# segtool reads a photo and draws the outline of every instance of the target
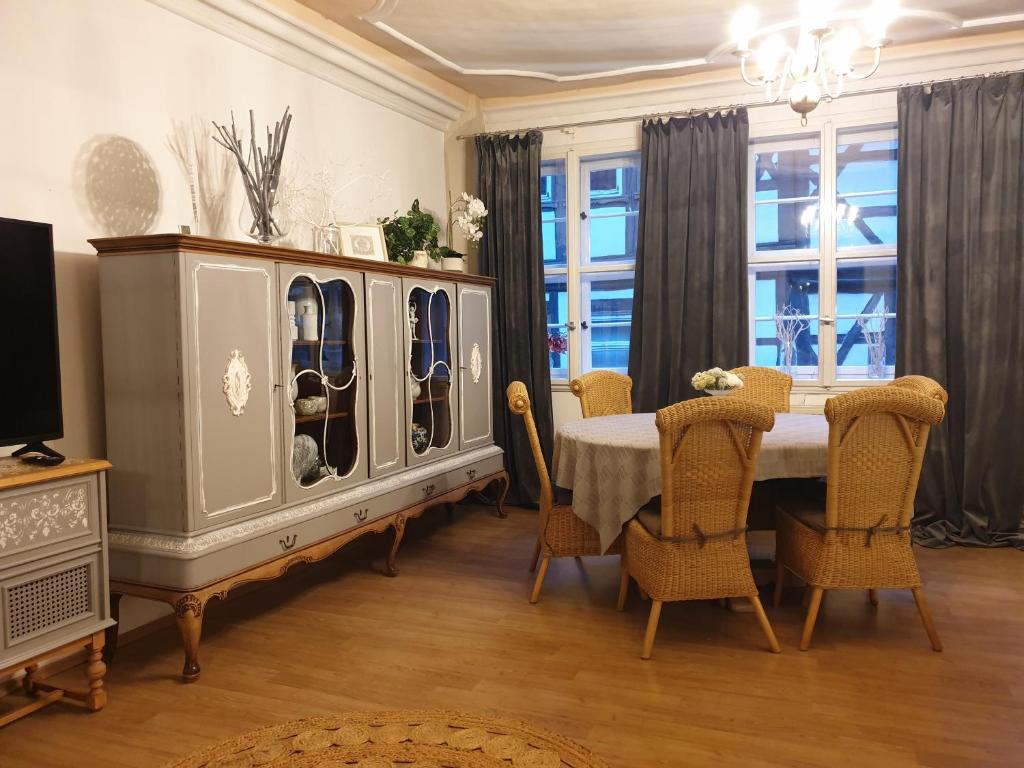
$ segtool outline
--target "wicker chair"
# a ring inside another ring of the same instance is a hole
[[[523,417],[540,481],[540,510],[538,538],[533,561],[536,566],[538,555],[542,556],[530,599],[531,603],[537,603],[551,557],[576,557],[602,554],[599,535],[593,527],[575,515],[572,506],[556,502],[548,470],[542,452],[527,390],[523,382],[515,381],[508,386],[506,393],[510,410]],[[617,542],[609,549],[609,554],[618,553]]]
[[[745,535],[748,506],[763,431],[772,429],[775,416],[767,406],[730,398],[693,399],[659,410],[655,418],[660,437],[662,488],[660,506],[648,505],[626,528],[618,607],[624,609],[630,576],[653,601],[641,653],[644,660],[650,657],[663,602],[748,597],[773,652],[779,652],[779,646],[760,601],[751,570]]]
[[[777,413],[790,411],[790,394],[793,383],[792,377],[780,371],[771,368],[752,366],[742,366],[734,369],[730,372],[744,376],[744,386],[730,395],[730,399],[737,400],[743,400],[767,406]]]
[[[916,490],[930,427],[943,421],[945,393],[934,381],[926,386],[931,396],[921,393],[922,381],[913,383],[864,389],[830,398],[824,407],[829,426],[828,472],[824,503],[804,498],[779,507],[777,527],[777,573],[774,605],[780,603],[786,569],[806,581],[811,590],[800,648],[808,649],[824,591],[831,589],[867,589],[870,602],[877,606],[877,589],[911,589],[933,649],[940,652],[941,644],[928,610],[911,545],[910,527]]]
[[[628,376],[611,371],[597,370],[583,375],[573,380],[569,385],[573,394],[580,399],[583,418],[625,414],[632,413],[631,391],[632,387],[632,379]]]

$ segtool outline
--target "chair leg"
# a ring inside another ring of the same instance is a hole
[[[914,587],[912,591],[919,613],[934,651],[938,652],[942,652],[942,645],[935,627],[922,590],[920,587]]]
[[[869,601],[872,606],[877,606],[879,602],[878,597],[878,593],[876,589],[868,589],[868,597]]]
[[[535,543],[535,545],[531,563],[529,570],[530,574],[531,573],[535,572],[540,557],[541,551],[541,543],[539,537]]]
[[[620,565],[620,583],[617,604],[617,610],[621,612],[625,609],[629,585],[629,573],[624,558]]]
[[[529,602],[533,604],[537,603],[539,599],[540,593],[550,561],[550,555],[545,553],[541,560]]]
[[[759,596],[755,594],[749,598],[762,630],[768,640],[770,648],[773,653],[780,653],[781,651],[779,644],[761,603]]]
[[[781,603],[784,586],[786,569],[781,560],[777,556],[776,565],[776,577],[773,596],[773,607],[778,608]]]
[[[645,634],[643,648],[641,658],[646,660],[651,658],[653,645],[660,617],[662,602],[661,600],[652,600],[651,609]]]
[[[806,651],[809,647],[821,603],[824,590],[820,587],[812,587],[809,604],[800,643],[800,650]]]

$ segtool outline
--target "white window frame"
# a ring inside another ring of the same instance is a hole
[[[582,374],[582,361],[590,358],[590,345],[591,334],[583,329],[583,322],[590,324],[590,284],[583,279],[584,275],[607,273],[635,272],[635,262],[612,262],[584,265],[581,260],[585,245],[589,248],[589,226],[584,227],[580,216],[585,198],[581,177],[581,163],[585,159],[607,155],[620,155],[640,151],[640,146],[636,140],[579,143],[570,147],[554,148],[542,152],[542,162],[564,160],[566,173],[566,267],[544,267],[544,276],[564,275],[566,279],[568,310],[567,324],[568,352],[568,374],[566,379],[552,379],[552,389],[556,391],[569,391],[569,382]],[[619,167],[614,158],[608,158],[608,168]]]
[[[865,387],[885,384],[886,380],[872,379],[838,378],[836,367],[836,309],[837,267],[844,261],[897,257],[897,247],[888,245],[836,248],[836,151],[841,133],[854,132],[890,138],[896,127],[896,115],[893,109],[880,109],[842,116],[834,115],[809,121],[809,126],[794,137],[793,122],[788,119],[751,125],[748,153],[748,271],[749,301],[754,298],[754,281],[749,266],[819,262],[819,282],[818,379],[795,379],[793,390],[796,395],[830,394]],[[819,248],[757,253],[755,241],[755,166],[753,159],[760,146],[791,148],[816,141],[820,146],[818,232]],[[749,319],[749,352],[751,361],[755,360],[756,338],[755,319],[752,313]],[[885,189],[870,194],[883,194]]]

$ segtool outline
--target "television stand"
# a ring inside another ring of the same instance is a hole
[[[18,458],[23,462],[30,464],[46,466],[55,466],[64,462],[66,457],[41,442],[32,442],[13,452],[11,455]]]

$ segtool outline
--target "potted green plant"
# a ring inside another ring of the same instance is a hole
[[[430,254],[437,250],[438,244],[439,227],[431,214],[421,209],[419,200],[415,199],[407,213],[400,216],[396,210],[394,216],[381,218],[377,221],[383,228],[389,259],[402,263],[425,268],[429,266]]]
[[[449,192],[449,204],[447,228],[447,245],[436,249],[432,257],[441,262],[442,268],[449,271],[465,271],[464,254],[452,249],[454,229],[457,227],[463,234],[470,247],[474,246],[483,238],[482,223],[488,212],[481,200],[467,193],[463,192],[459,198],[453,201]]]

